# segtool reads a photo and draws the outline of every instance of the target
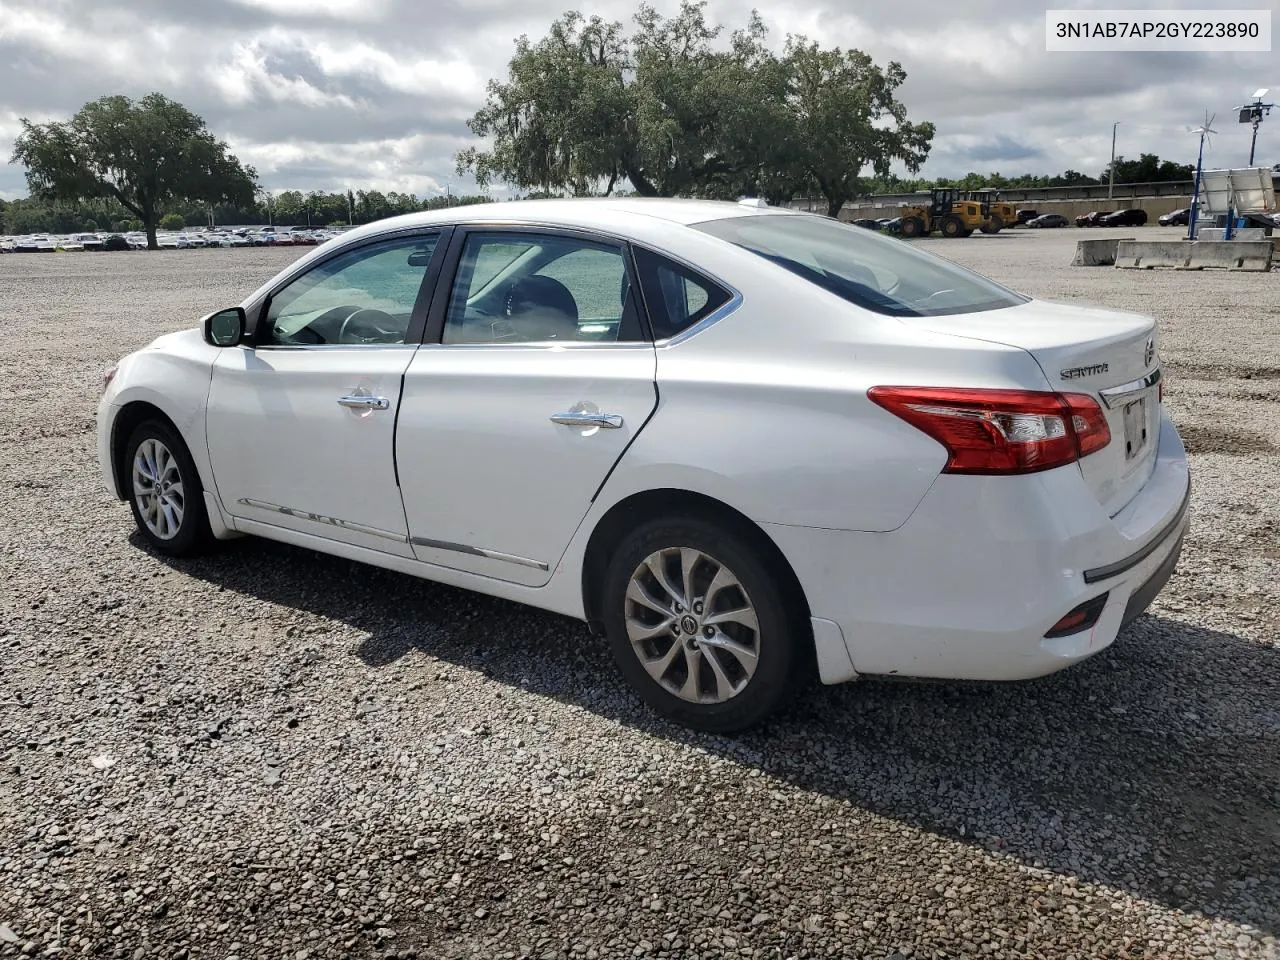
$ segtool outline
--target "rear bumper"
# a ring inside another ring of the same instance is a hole
[[[1170,549],[1166,558],[1148,580],[1131,593],[1125,608],[1121,623],[1121,629],[1128,625],[1147,609],[1161,591],[1174,572],[1182,549],[1184,533],[1179,532],[1174,546]]]
[[[1076,466],[1019,477],[941,476],[905,525],[890,533],[862,533],[771,525],[765,527],[791,563],[806,593],[812,615],[838,625],[852,665],[850,672],[953,679],[1018,680],[1054,673],[1108,647],[1122,628],[1148,608],[1175,569],[1188,523],[1189,473],[1185,451],[1174,426],[1162,415],[1157,461],[1147,483],[1119,514],[1109,518],[1089,490]],[[1044,637],[1069,610],[1105,594],[1104,609],[1089,629],[1062,637]],[[832,673],[823,679],[848,679]]]

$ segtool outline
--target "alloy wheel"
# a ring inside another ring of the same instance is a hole
[[[727,566],[703,551],[686,547],[671,547],[654,552],[644,559],[633,572],[626,591],[625,626],[633,651],[648,674],[672,694],[688,702],[704,704],[724,703],[743,691],[755,673],[760,653],[760,631],[756,611],[745,588]]]
[[[185,508],[184,484],[176,458],[163,442],[154,438],[147,438],[138,445],[133,459],[132,472],[132,485],[140,516],[148,531],[161,540],[171,540],[181,529]]]

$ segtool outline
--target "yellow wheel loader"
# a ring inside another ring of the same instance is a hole
[[[930,192],[929,204],[905,205],[901,212],[901,235],[905,237],[918,237],[937,232],[948,238],[967,237],[976,229],[982,229],[988,218],[983,211],[981,201],[970,199],[966,192],[955,188],[933,188]]]

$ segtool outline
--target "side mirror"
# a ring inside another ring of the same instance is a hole
[[[247,322],[246,314],[242,307],[237,306],[212,313],[204,317],[202,321],[203,338],[209,344],[218,347],[226,347],[238,345],[243,339]]]

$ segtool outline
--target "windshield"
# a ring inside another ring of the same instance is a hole
[[[755,215],[728,218],[694,224],[697,229],[745,248],[856,305],[883,314],[902,317],[959,314],[1004,308],[1027,302],[1026,298],[951,262],[916,249],[906,241],[894,239],[827,218],[811,215]]]

